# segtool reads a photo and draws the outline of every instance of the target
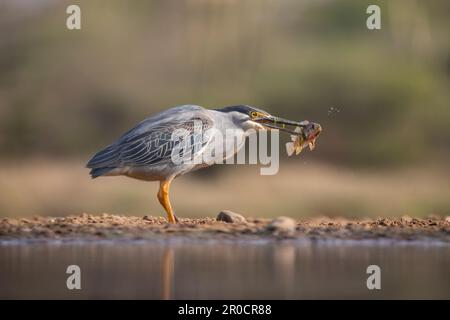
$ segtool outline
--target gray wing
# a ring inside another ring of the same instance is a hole
[[[90,174],[94,177],[101,175],[113,169],[128,166],[146,166],[167,163],[171,160],[172,152],[176,146],[180,143],[180,140],[174,141],[172,137],[173,132],[178,129],[185,129],[188,135],[183,137],[188,139],[189,152],[194,153],[202,148],[208,142],[203,139],[204,132],[213,126],[213,120],[202,114],[197,114],[186,120],[166,121],[168,122],[160,121],[154,125],[148,125],[144,131],[141,124],[126,133],[115,143],[98,152],[88,163],[87,167],[93,169]]]

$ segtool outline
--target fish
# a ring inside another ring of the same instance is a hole
[[[286,142],[286,151],[288,156],[292,156],[294,153],[298,156],[307,145],[311,151],[315,149],[316,145],[316,140],[322,130],[321,126],[319,124],[306,122],[307,125],[303,127],[296,127],[294,131],[299,134],[291,134],[291,142]]]

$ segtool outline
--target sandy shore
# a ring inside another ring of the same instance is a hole
[[[247,218],[247,222],[239,223],[226,223],[213,218],[181,219],[180,223],[172,225],[166,223],[165,219],[161,217],[134,217],[105,214],[97,216],[86,214],[61,218],[43,217],[36,217],[24,219],[1,219],[0,224],[0,240],[98,240],[102,239],[139,240],[162,240],[177,237],[189,239],[226,239],[235,240],[258,239],[308,239],[312,240],[325,239],[360,240],[371,239],[414,240],[435,240],[443,242],[450,242],[450,218],[434,217],[419,219],[407,217],[396,219],[381,218],[377,219],[358,220],[318,218],[296,221],[287,218],[283,218],[274,224],[272,219]]]

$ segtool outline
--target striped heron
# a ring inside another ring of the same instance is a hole
[[[199,162],[185,162],[177,163],[172,160],[174,151],[184,139],[175,140],[173,134],[178,129],[184,130],[187,134],[184,146],[188,145],[188,150],[182,149],[185,153],[187,152],[192,156],[199,156],[213,148],[213,132],[225,135],[226,130],[232,130],[239,143],[236,145],[224,142],[224,148],[233,148],[233,150],[224,150],[223,158],[232,156],[242,148],[248,135],[249,129],[260,130],[278,129],[297,135],[302,134],[305,141],[309,138],[316,137],[320,129],[319,125],[308,121],[298,122],[276,117],[263,110],[246,105],[230,106],[218,109],[208,109],[195,105],[181,105],[167,110],[146,119],[130,130],[125,133],[116,141],[94,155],[86,167],[91,169],[90,174],[93,179],[102,176],[115,176],[122,175],[146,181],[160,181],[160,186],[157,195],[159,201],[166,211],[169,224],[179,221],[173,211],[169,198],[169,187],[174,178],[194,170],[211,165],[211,163]],[[302,128],[301,134],[285,126],[293,126]]]

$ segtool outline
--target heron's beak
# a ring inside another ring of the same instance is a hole
[[[261,125],[270,129],[276,129],[287,132],[292,134],[299,135],[299,132],[294,130],[297,127],[304,129],[312,124],[308,121],[303,121],[299,122],[269,115],[263,116],[251,120],[258,123]],[[289,128],[288,126],[292,126],[294,128]],[[305,130],[301,130],[302,132]]]

